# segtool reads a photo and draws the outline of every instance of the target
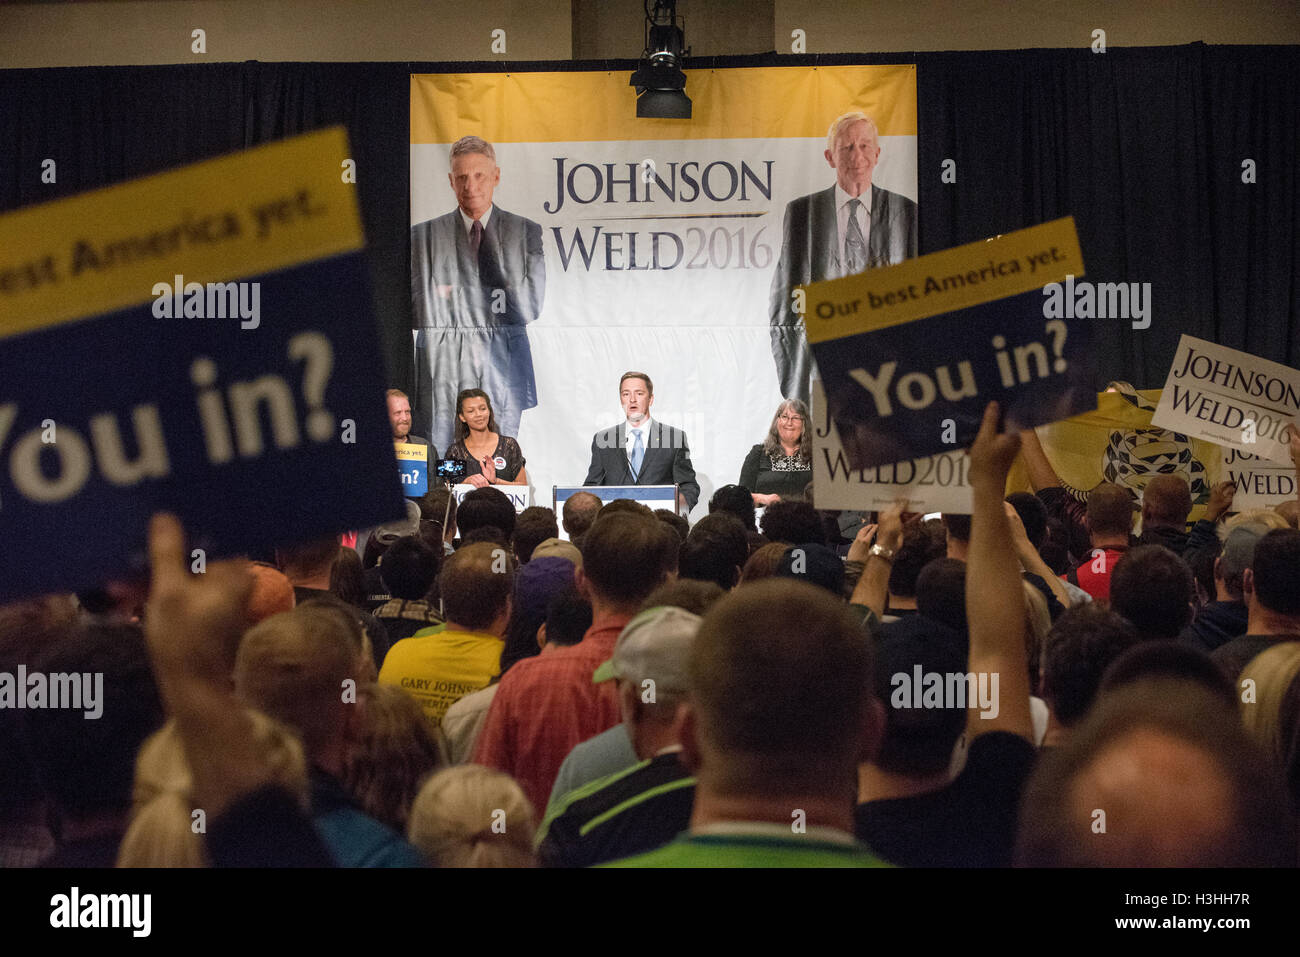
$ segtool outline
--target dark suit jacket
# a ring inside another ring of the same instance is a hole
[[[497,407],[508,404],[520,410],[537,405],[533,364],[525,326],[536,319],[542,310],[545,292],[545,262],[540,224],[495,206],[487,223],[478,258],[473,257],[459,209],[411,228],[411,261],[413,321],[425,354],[416,356],[418,425],[425,427],[435,411],[449,423],[454,417],[454,398],[461,388],[480,387],[488,391]]]
[[[599,486],[638,485],[644,486],[677,484],[689,507],[693,508],[698,500],[700,490],[690,458],[686,435],[680,430],[652,419],[641,470],[635,481],[632,477],[626,447],[626,422],[596,434],[593,438],[591,464],[584,484]]]
[[[793,312],[790,292],[796,286],[843,275],[835,205],[835,187],[834,183],[830,188],[792,200],[785,211],[781,255],[771,284],[771,325],[797,325],[800,317]],[[918,209],[914,201],[873,184],[868,242],[868,269],[898,263],[918,253]]]

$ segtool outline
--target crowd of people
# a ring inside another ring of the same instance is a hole
[[[837,516],[819,511],[795,479],[806,409],[785,402],[738,485],[720,488],[693,527],[675,512],[581,492],[566,501],[560,520],[544,507],[517,511],[495,484],[526,478],[491,462],[502,447],[486,397],[462,395],[460,442],[484,480],[459,503],[446,487],[428,492],[404,520],[367,532],[353,549],[333,538],[291,545],[261,559],[190,565],[183,527],[166,514],[151,520],[149,579],[0,606],[0,675],[103,682],[86,708],[0,707],[0,865],[65,867],[778,866],[1295,866],[1300,788],[1300,546],[1296,504],[1233,513],[1231,484],[1214,486],[1204,517],[1189,526],[1191,492],[1177,474],[1152,478],[1140,499],[1106,482],[1079,497],[1061,483],[1033,433],[1001,434],[991,405],[970,452],[971,513],[926,520],[900,501],[844,540]],[[1006,495],[1008,472],[1022,458],[1035,492]]]

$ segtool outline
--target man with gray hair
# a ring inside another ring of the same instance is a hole
[[[417,224],[411,229],[412,303],[415,338],[416,397],[414,422],[437,448],[451,445],[458,391],[476,387],[487,391],[502,435],[517,436],[523,410],[537,405],[533,363],[525,326],[541,313],[545,291],[545,262],[540,224],[495,206],[492,197],[501,177],[492,145],[478,136],[465,136],[451,146],[449,182],[459,207],[443,216]]]
[[[811,363],[802,314],[791,297],[795,286],[860,273],[870,268],[895,264],[918,254],[918,215],[916,202],[872,183],[881,151],[876,125],[864,112],[852,111],[843,114],[830,125],[824,157],[836,174],[836,182],[828,188],[790,201],[785,212],[781,253],[771,286],[770,313],[773,351],[783,398],[809,401]]]
[[[539,861],[549,867],[584,867],[637,854],[667,843],[688,827],[694,796],[694,779],[679,758],[682,748],[677,732],[677,712],[687,693],[687,667],[701,618],[678,607],[662,606],[642,612],[625,627],[616,643],[612,657],[592,675],[595,682],[615,680],[623,725],[641,762],[575,789],[552,808],[537,835]]]

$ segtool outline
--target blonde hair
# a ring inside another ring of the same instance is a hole
[[[363,719],[359,737],[348,754],[343,774],[344,784],[367,813],[400,833],[405,831],[412,804],[424,779],[448,763],[432,726],[421,705],[400,688],[383,685],[372,685],[362,689],[360,697],[364,704]]]
[[[537,865],[532,849],[536,823],[535,812],[521,788],[510,776],[475,764],[441,770],[424,783],[412,806],[407,832],[409,841],[420,850],[433,865],[441,867],[531,867]]]
[[[135,776],[133,817],[118,851],[117,867],[207,867],[208,862],[201,832],[193,829],[198,821],[192,799],[192,776],[174,720],[170,722],[148,739],[138,754]],[[252,723],[252,740],[259,753],[260,765],[269,772],[269,783],[278,784],[293,794],[304,811],[309,811],[309,794],[306,762],[301,742],[287,727],[252,709],[246,711]]]
[[[1027,660],[1031,690],[1037,688],[1042,653],[1052,624],[1046,599],[1040,590],[1034,585],[1026,581],[1022,581],[1022,587],[1025,598],[1026,622],[1025,636]]]
[[[1284,516],[1280,515],[1271,508],[1255,508],[1242,511],[1226,519],[1218,528],[1218,534],[1221,541],[1225,540],[1232,529],[1245,524],[1256,524],[1265,526],[1265,530],[1287,529],[1291,527]]]
[[[834,154],[836,141],[844,129],[858,122],[866,122],[878,144],[879,135],[877,126],[868,115],[860,111],[850,111],[842,114],[833,121],[828,130],[827,149]]]
[[[1284,714],[1288,696],[1300,673],[1300,642],[1281,642],[1263,651],[1248,663],[1241,673],[1237,686],[1241,719],[1247,732],[1273,759],[1281,770],[1285,770],[1293,749],[1298,713]],[[1241,685],[1248,679],[1254,682],[1256,699],[1252,702],[1240,701]]]

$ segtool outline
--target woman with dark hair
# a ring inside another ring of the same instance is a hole
[[[528,485],[523,454],[515,438],[500,435],[488,394],[480,389],[461,390],[457,398],[457,421],[455,427],[455,442],[447,449],[446,458],[464,461],[467,467],[465,482],[478,487],[507,484]]]
[[[786,399],[779,405],[765,441],[753,447],[742,466],[739,484],[750,491],[755,506],[767,506],[783,498],[802,500],[804,489],[811,480],[811,434],[808,427],[809,417],[807,406],[798,399]]]

